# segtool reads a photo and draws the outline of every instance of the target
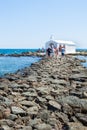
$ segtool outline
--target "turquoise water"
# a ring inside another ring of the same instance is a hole
[[[79,50],[80,52],[84,51],[87,52],[87,49],[76,49],[77,53]]]
[[[39,49],[0,49],[0,54],[4,54],[9,55],[7,54],[12,54],[17,53],[15,54],[20,54],[24,52],[34,52],[38,50]]]
[[[23,56],[19,57],[15,57],[5,56],[0,56],[0,77],[1,77],[5,74],[9,73],[13,73],[20,69],[22,69],[31,65],[31,64],[36,62],[40,60],[42,58],[36,57],[23,57],[25,56],[21,57]],[[20,54],[24,52],[34,52],[38,50],[39,49],[0,49],[0,54],[9,55],[7,54],[12,54],[17,53],[15,54]]]
[[[36,62],[40,60],[42,58],[36,57],[23,57],[25,56],[21,57],[8,57],[2,56],[4,57],[0,57],[0,77],[7,73],[13,73],[20,69],[22,69],[31,65],[31,64]]]
[[[82,60],[86,60],[86,62],[84,62],[81,64],[85,67],[87,67],[87,56],[76,56],[77,58]]]
[[[87,60],[87,56],[83,56],[79,55],[75,57],[77,57],[78,58],[84,60],[82,59],[86,60],[86,62],[82,63],[83,66],[87,68]],[[87,49],[83,48],[85,49],[76,49],[77,52],[83,52],[81,51],[87,52]]]

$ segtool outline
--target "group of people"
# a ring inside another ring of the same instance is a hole
[[[48,57],[53,57],[53,55],[56,59],[58,56],[59,55],[60,55],[64,56],[65,52],[65,45],[59,45],[59,47],[56,47],[52,45],[50,45],[46,51]]]

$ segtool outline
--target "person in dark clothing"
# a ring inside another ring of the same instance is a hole
[[[61,55],[64,56],[65,54],[65,45],[63,45],[61,49]]]
[[[50,58],[52,50],[50,47],[49,47],[47,50],[47,54]]]

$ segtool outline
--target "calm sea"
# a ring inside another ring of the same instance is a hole
[[[11,73],[13,73],[20,69],[24,69],[22,68],[30,66],[32,63],[38,62],[41,58],[39,57],[28,57],[24,56],[18,57],[13,57],[7,56],[9,57],[4,56],[0,56],[0,77],[4,76],[4,74]],[[11,54],[15,54],[13,53],[19,54],[23,52],[34,52],[38,50],[36,49],[0,49],[0,54],[5,54],[6,55]]]
[[[38,50],[39,49],[0,49],[0,54],[7,54],[5,55],[9,54],[13,54],[16,53],[17,54],[21,54],[23,52],[34,52]]]
[[[85,67],[87,68],[87,60],[87,56],[78,56],[80,55],[76,56],[78,59],[82,59],[83,61],[83,58],[86,62],[82,62],[81,64]]]
[[[4,76],[4,74],[10,73],[14,73],[18,70],[25,68],[23,67],[28,67],[29,66],[33,63],[37,62],[42,58],[38,57],[25,57],[27,56],[23,57],[25,56],[17,57],[13,57],[7,56],[9,57],[1,56],[0,57],[0,77]],[[39,49],[0,49],[0,54],[6,54],[4,55],[12,54],[17,53],[15,54],[20,54],[24,52],[34,52],[38,50]],[[86,63],[82,63],[83,65],[83,66],[87,67],[87,56],[86,57],[84,56],[78,56],[78,58],[83,59],[85,59],[86,61]],[[87,50],[86,48],[85,50]]]
[[[87,68],[87,60],[87,56],[83,56],[79,55],[77,57],[78,59],[82,59],[83,61],[83,58],[86,62],[82,63],[83,66]],[[76,49],[77,52],[80,52],[78,51],[83,52],[81,51],[87,52],[87,49],[83,49],[79,48],[81,49]]]

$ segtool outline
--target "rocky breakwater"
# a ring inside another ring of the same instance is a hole
[[[9,56],[15,57],[26,56],[34,56],[43,57],[47,54],[44,52],[22,52],[24,53],[19,53],[7,54],[0,54],[0,56],[6,56],[4,57]]]
[[[87,56],[87,51],[77,51],[77,52],[72,54],[71,52],[71,55],[76,55]],[[69,53],[69,55],[70,55],[70,54]]]
[[[44,58],[40,61],[31,65],[31,67],[27,68],[24,69],[14,74],[6,75],[6,77],[0,79],[0,130],[87,130],[87,69],[82,66],[79,60],[74,58],[71,56],[65,56],[57,59],[53,58]]]

